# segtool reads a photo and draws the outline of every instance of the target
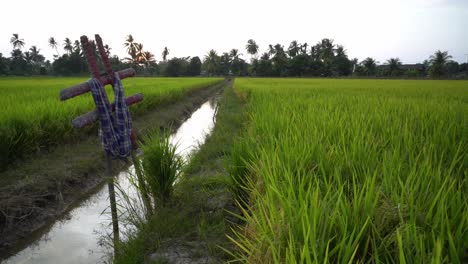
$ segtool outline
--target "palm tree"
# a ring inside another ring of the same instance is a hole
[[[29,51],[25,51],[27,52],[24,52],[24,59],[25,59],[27,63],[32,65],[33,60],[32,55]]]
[[[449,55],[447,51],[443,51],[437,50],[434,54],[430,56],[429,63],[429,74],[433,77],[440,77],[446,74],[447,70],[446,68],[447,64],[453,56]]]
[[[229,53],[225,52],[219,57],[219,69],[221,74],[229,74],[231,69],[232,61]]]
[[[152,63],[156,62],[154,58],[154,54],[148,51],[146,51],[142,53],[142,57],[146,65],[146,69],[147,69],[149,75],[149,70]]]
[[[31,63],[33,67],[33,70],[35,73],[39,73],[40,72],[40,68],[42,65],[45,59],[45,57],[44,56],[40,54],[40,48],[39,50],[36,46],[32,46],[29,50],[29,55],[31,59]],[[26,53],[25,54],[26,56]]]
[[[39,49],[35,46],[33,46],[29,49],[33,62],[37,64],[41,63],[45,60],[44,56],[40,54],[40,49]]]
[[[273,59],[284,59],[286,58],[286,54],[284,50],[284,47],[278,43],[273,47],[274,51],[273,52],[274,56]]]
[[[318,44],[320,52],[319,51],[322,61],[326,62],[330,62],[332,59],[334,55],[334,48],[335,46],[332,39],[325,38]]]
[[[300,50],[301,45],[295,40],[293,40],[290,44],[289,48],[288,49],[288,54],[290,57],[294,57],[298,55]]]
[[[375,75],[376,67],[376,60],[372,58],[369,57],[367,58],[361,62],[361,63],[365,69],[367,76]]]
[[[23,52],[19,49],[14,49],[11,53],[11,57],[13,60],[18,59],[19,59],[23,60],[24,58]]]
[[[167,61],[167,57],[169,54],[169,49],[168,51],[167,47],[165,47],[162,53],[163,61],[165,62]]]
[[[131,63],[135,63],[137,55],[136,48],[133,36],[130,34],[128,35],[127,36],[124,45],[127,49],[127,52],[130,56],[130,58],[124,58],[127,60],[133,62]]]
[[[38,47],[33,45],[29,50],[30,51],[33,58],[36,58],[39,54],[40,56],[39,52],[40,54],[40,49],[36,48]]]
[[[18,33],[14,33],[10,40],[10,42],[12,45],[14,49],[21,49],[25,44],[24,39],[20,39]]]
[[[145,62],[148,63],[155,62],[154,55],[155,54],[150,53],[152,52],[146,51],[142,53],[142,55]]]
[[[143,44],[139,43],[135,43],[135,59],[135,63],[137,63],[139,64],[144,62],[145,61],[144,56]]]
[[[76,54],[81,54],[81,46],[79,41],[77,40],[75,40],[73,46],[73,52]]]
[[[55,49],[57,53],[57,56],[60,56],[60,53],[59,53],[57,48],[58,44],[55,39],[54,37],[50,37],[48,41],[49,42],[49,46]]]
[[[346,51],[342,45],[337,45],[337,48],[335,50],[335,56],[339,57],[346,56]]]
[[[267,61],[271,58],[270,57],[269,53],[265,52],[265,54],[264,52],[260,58],[262,60]]]
[[[271,62],[272,60],[273,66],[273,74],[277,76],[284,74],[288,60],[286,53],[283,46],[279,44],[277,44],[273,47],[274,49],[273,56]]]
[[[68,38],[65,38],[64,42],[63,46],[64,44],[64,49],[68,54],[72,54],[71,53],[73,50],[73,48],[71,40],[67,37]]]
[[[259,47],[253,39],[249,39],[247,42],[246,49],[248,54],[249,53],[253,58],[258,53],[258,49]]]
[[[207,55],[205,55],[204,60],[204,64],[206,65],[207,71],[208,73],[213,74],[217,74],[217,72],[219,57],[217,53],[214,49],[211,49]]]
[[[386,65],[388,66],[388,72],[390,75],[391,76],[395,76],[399,75],[401,70],[400,68],[402,64],[399,58],[391,58],[386,61]]]
[[[275,49],[270,43],[269,45],[268,52],[269,56],[271,56],[275,54]]]
[[[306,55],[304,54],[307,54],[308,46],[308,45],[309,44],[305,43],[300,47],[302,54]]]
[[[238,60],[240,55],[242,55],[241,52],[240,54],[238,49],[232,49],[229,54],[233,61],[234,60]]]

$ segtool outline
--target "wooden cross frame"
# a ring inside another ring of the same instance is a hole
[[[86,36],[81,36],[80,40],[87,62],[90,71],[93,78],[97,79],[102,84],[103,90],[107,84],[114,85],[114,74],[108,57],[105,51],[101,37],[96,33],[95,39],[99,53],[105,68],[105,73],[101,75],[97,62],[94,49]],[[115,251],[119,240],[119,230],[116,203],[113,177],[112,170],[111,156],[106,153],[106,175],[108,178],[108,183],[109,195],[112,219],[114,243],[114,249]],[[64,89],[60,93],[60,100],[63,101],[85,93],[90,91],[91,88],[87,81],[80,84]],[[93,123],[99,119],[99,113],[96,109],[78,117],[73,120],[72,123],[75,128],[81,128]],[[135,76],[135,69],[129,68],[117,72],[121,80],[122,79]],[[143,95],[139,93],[126,98],[126,102],[128,106],[139,102],[143,100]],[[135,147],[136,145],[134,132],[132,130],[132,140]],[[112,111],[115,111],[115,105],[111,104]],[[103,99],[109,102],[107,96]]]

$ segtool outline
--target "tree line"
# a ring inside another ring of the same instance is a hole
[[[426,60],[419,64],[403,65],[399,58],[390,58],[381,65],[373,58],[369,57],[359,62],[357,58],[350,59],[347,54],[344,46],[335,44],[331,39],[325,38],[311,47],[306,43],[301,44],[294,40],[290,44],[286,49],[282,44],[268,45],[268,51],[263,53],[258,58],[258,53],[259,47],[253,39],[248,40],[246,46],[246,51],[252,56],[249,75],[260,76],[289,76],[302,77],[300,76],[323,77],[358,76],[373,77],[418,77],[429,76],[438,78],[443,77],[467,77],[468,73],[468,67],[467,63],[458,64],[450,59],[452,58],[447,51],[437,51]]]
[[[174,57],[168,60],[169,50],[166,46],[161,53],[163,60],[156,62],[154,54],[144,49],[143,43],[136,42],[132,35],[127,35],[124,43],[128,56],[122,59],[115,55],[111,55],[111,49],[108,45],[104,46],[106,52],[109,57],[114,71],[130,67],[134,68],[138,75],[151,76],[224,76],[228,75],[239,76],[292,77],[337,77],[346,76],[369,77],[423,77],[428,76],[436,78],[466,78],[468,74],[468,67],[467,63],[460,64],[452,60],[447,51],[437,51],[426,60],[417,64],[403,64],[399,58],[390,58],[380,65],[374,58],[369,57],[361,61],[355,58],[350,59],[344,46],[337,44],[331,39],[325,38],[314,45],[292,41],[287,48],[280,44],[268,45],[266,51],[259,55],[259,47],[253,39],[248,40],[244,50],[251,56],[249,62],[241,58],[242,54],[237,48],[220,54],[212,48],[201,60],[198,56],[190,57]],[[86,61],[78,40],[73,41],[66,37],[60,45],[53,36],[48,39],[48,44],[55,52],[52,62],[45,59],[36,45],[24,50],[25,42],[16,32],[9,41],[13,48],[9,57],[5,57],[0,52],[0,75],[58,75],[62,76],[79,75],[84,75],[88,73]],[[91,40],[91,46],[97,51],[96,44]],[[59,47],[63,50],[63,54],[59,52]],[[99,60],[99,53],[95,53]]]

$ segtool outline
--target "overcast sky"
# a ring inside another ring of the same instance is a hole
[[[61,45],[66,36],[74,40],[85,34],[89,36],[99,33],[105,42],[111,46],[112,52],[122,58],[126,55],[123,45],[126,35],[132,34],[136,42],[142,42],[145,49],[155,54],[157,60],[161,60],[161,52],[166,45],[170,52],[169,57],[192,56],[203,56],[212,48],[220,53],[235,48],[240,49],[246,59],[250,58],[245,50],[246,41],[252,37],[260,47],[260,52],[266,51],[268,44],[280,43],[287,48],[292,40],[314,44],[323,38],[332,38],[336,44],[344,45],[350,58],[357,58],[361,60],[369,56],[375,58],[382,63],[391,57],[399,57],[403,63],[412,63],[421,62],[437,50],[447,50],[457,62],[466,62],[468,51],[468,0],[288,0],[284,1],[268,0],[239,0],[235,1],[213,0],[171,0],[119,1],[85,0],[79,1],[39,0],[3,0],[0,4],[0,52],[9,57],[12,47],[9,43],[12,33],[18,33],[26,42],[25,49],[35,44],[47,58],[51,59],[54,52],[48,45],[48,38],[53,36]]]

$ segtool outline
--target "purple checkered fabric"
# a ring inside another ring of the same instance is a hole
[[[103,147],[106,152],[116,158],[121,158],[123,159],[129,156],[132,148],[131,134],[132,130],[132,121],[127,106],[122,83],[117,73],[116,72],[114,79],[114,86],[113,84],[115,101],[115,117],[112,111],[111,106],[107,97],[105,90],[100,81],[94,78],[89,81],[93,97],[99,113],[100,123],[100,129],[99,133],[101,138],[101,142]]]

